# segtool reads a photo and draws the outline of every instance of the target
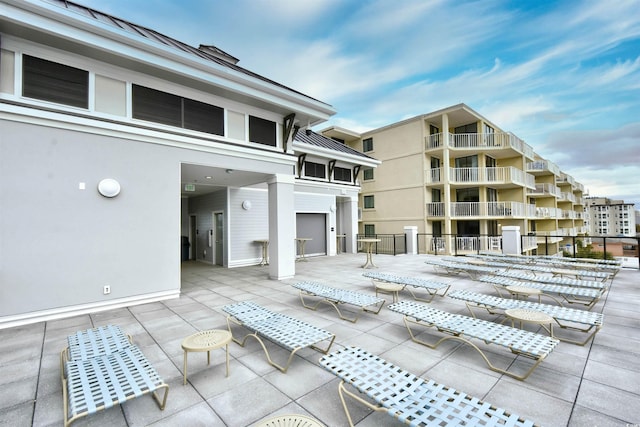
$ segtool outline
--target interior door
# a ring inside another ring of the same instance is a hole
[[[224,237],[224,220],[222,212],[213,212],[214,220],[214,245],[215,250],[214,259],[214,264],[222,266],[223,265]]]

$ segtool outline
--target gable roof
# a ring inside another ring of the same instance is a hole
[[[297,143],[305,144],[314,147],[318,147],[322,149],[338,152],[345,155],[357,157],[368,162],[373,161],[378,164],[381,163],[374,158],[356,150],[344,144],[324,136],[309,129],[306,130],[301,130],[296,133],[294,140],[294,145]]]
[[[129,36],[142,37],[149,41],[161,44],[172,49],[178,50],[198,58],[207,60],[219,65],[254,78],[312,100],[330,106],[324,102],[272,80],[237,65],[238,59],[215,46],[202,44],[197,48],[151,29],[145,27],[88,7],[66,0],[41,0],[49,4],[60,7],[94,20],[98,23],[126,32]]]

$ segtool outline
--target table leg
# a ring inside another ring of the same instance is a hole
[[[186,385],[187,379],[187,356],[188,352],[185,350],[184,349],[183,362],[183,385]]]
[[[226,357],[226,375],[228,378],[229,374],[229,345],[227,345],[229,344],[225,345]]]
[[[210,351],[207,351],[207,364],[210,365]]]

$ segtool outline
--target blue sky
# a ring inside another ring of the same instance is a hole
[[[191,45],[212,44],[240,59],[239,65],[332,105],[338,113],[318,130],[332,124],[357,131],[365,131],[463,102],[499,126],[526,141],[535,151],[584,184],[590,195],[620,198],[640,206],[640,0],[541,1],[299,0],[74,0],[82,4],[153,29]]]

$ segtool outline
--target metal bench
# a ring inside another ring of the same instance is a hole
[[[498,293],[501,293],[501,288],[505,288],[509,286],[522,286],[534,289],[539,289],[545,296],[550,298],[560,305],[562,305],[562,301],[552,295],[558,295],[565,303],[583,305],[590,309],[596,304],[604,293],[604,289],[583,288],[577,287],[556,285],[536,282],[532,281],[523,281],[502,277],[485,275],[479,278],[480,281],[492,284]]]
[[[372,410],[385,413],[408,425],[421,427],[450,425],[461,426],[498,426],[531,427],[535,424],[503,409],[431,380],[419,377],[375,355],[356,347],[349,347],[322,357],[320,361],[320,365],[341,379],[338,391],[349,425],[353,427],[353,422],[345,398],[345,394]],[[359,394],[346,388],[346,384],[352,386]]]
[[[416,277],[399,276],[394,274],[375,272],[367,272],[362,275],[375,281],[379,281],[398,284],[403,286],[412,296],[415,300],[427,302],[431,302],[436,295],[445,296],[450,287],[450,284],[428,280]],[[407,286],[424,290],[431,296],[427,299],[420,298],[410,289]]]
[[[467,316],[445,312],[424,304],[411,301],[402,301],[388,306],[389,309],[403,315],[405,324],[413,341],[434,349],[438,347],[442,342],[452,339],[461,341],[471,346],[479,352],[491,370],[505,374],[519,380],[525,380],[531,373],[551,352],[559,342],[557,339],[504,325]],[[513,353],[534,360],[534,364],[522,375],[494,366],[489,360],[482,349],[472,342],[471,339],[478,339],[487,344],[495,344],[507,348]],[[410,325],[415,325],[434,328],[447,335],[433,344],[417,338]]]
[[[131,338],[122,332],[119,327],[109,326],[86,330],[68,337],[69,346],[61,352],[61,377],[63,396],[64,426],[69,426],[73,421],[147,394],[152,393],[161,410],[165,408],[169,387],[161,378],[139,348],[131,342]],[[164,388],[163,398],[157,392]]]
[[[268,363],[280,370],[281,372],[286,373],[295,355],[299,350],[309,347],[324,354],[328,352],[335,339],[335,334],[329,332],[305,322],[280,313],[275,312],[252,302],[241,302],[224,306],[223,311],[228,314],[227,321],[229,330],[233,336],[232,323],[251,331],[240,340],[234,337],[233,341],[243,347],[248,337],[253,337],[259,342],[266,356]],[[273,361],[262,338],[266,339],[284,348],[290,352],[288,359],[284,365],[278,364]],[[328,341],[326,348],[320,348],[315,345],[323,341]]]
[[[362,312],[370,312],[378,315],[384,304],[385,300],[372,295],[366,294],[359,292],[331,287],[320,283],[307,281],[294,284],[292,286],[300,291],[300,298],[304,307],[312,310],[316,310],[320,303],[325,303],[334,307],[338,313],[340,318],[354,323],[358,320],[359,316]],[[360,308],[360,312],[351,318],[345,317],[339,307],[344,304],[351,305]],[[318,297],[321,299],[313,305],[309,305],[305,302],[304,295]]]
[[[580,341],[558,336],[556,331],[554,337],[562,341],[580,345],[585,345],[602,327],[604,318],[603,314],[582,310],[573,309],[555,305],[542,304],[534,302],[513,299],[509,299],[463,290],[453,290],[448,296],[454,299],[460,300],[465,302],[471,314],[475,317],[471,304],[478,308],[486,309],[490,314],[504,314],[504,310],[512,309],[516,308],[533,310],[545,313],[552,317],[560,328],[569,330],[573,330],[589,334],[584,341]]]

